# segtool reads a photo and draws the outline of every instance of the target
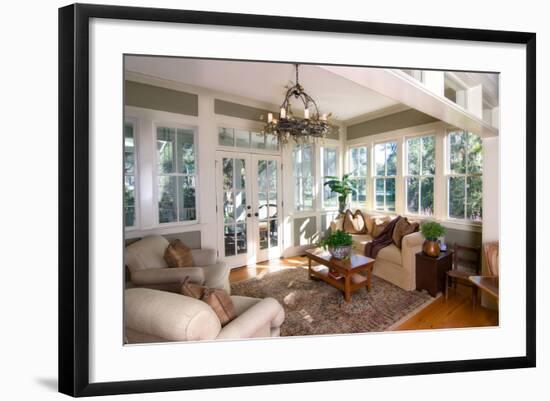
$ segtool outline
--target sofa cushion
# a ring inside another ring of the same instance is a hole
[[[376,259],[383,259],[385,260],[401,266],[402,264],[402,258],[401,251],[396,245],[392,243],[392,244],[387,246],[383,248],[379,251]]]
[[[387,225],[391,222],[391,218],[388,216],[377,216],[372,219],[373,221],[373,229],[371,233],[372,237],[375,238],[379,236],[384,230]]]
[[[169,243],[165,238],[159,235],[154,235],[150,236],[147,236],[127,246],[125,250],[125,263],[131,272],[154,268],[166,268],[168,266],[164,258],[164,253]]]
[[[343,230],[348,233],[353,234],[360,234],[365,233],[365,229],[366,227],[364,218],[362,213],[360,210],[356,210],[354,214],[348,209],[345,214],[343,224]]]
[[[412,233],[418,231],[419,227],[418,223],[410,223],[406,217],[399,219],[396,224],[393,231],[392,238],[394,244],[401,250],[402,240],[404,236]]]
[[[164,254],[164,258],[169,267],[193,267],[194,265],[193,256],[190,248],[189,248],[182,242],[178,238],[170,243],[166,249]]]
[[[237,315],[231,298],[225,290],[221,289],[213,289],[195,284],[191,283],[187,277],[181,287],[181,293],[186,296],[201,300],[209,305],[215,313],[220,321],[221,325],[223,326],[233,320]]]
[[[362,254],[364,251],[365,246],[368,242],[372,241],[372,237],[370,235],[366,234],[352,234],[353,248]]]

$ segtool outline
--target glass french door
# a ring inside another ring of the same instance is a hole
[[[275,258],[280,256],[281,240],[280,230],[281,212],[280,174],[281,169],[279,156],[255,155],[245,153],[229,152],[218,152],[216,161],[217,169],[216,185],[218,220],[218,241],[220,252],[220,257],[231,267],[236,267]]]

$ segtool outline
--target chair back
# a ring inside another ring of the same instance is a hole
[[[453,249],[453,270],[464,270],[464,268],[471,271],[476,275],[480,275],[481,268],[480,247],[473,247],[465,246],[455,243]]]
[[[150,235],[152,236],[147,236],[129,245],[125,249],[125,263],[131,272],[154,268],[164,268],[169,267],[164,259],[164,253],[169,243],[165,238],[159,235]]]
[[[490,275],[497,277],[499,276],[499,242],[488,242],[483,245],[484,255],[486,260]]]

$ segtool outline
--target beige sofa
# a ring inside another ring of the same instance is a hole
[[[237,317],[222,327],[218,318],[211,307],[204,302],[197,299],[174,293],[145,288],[131,288],[125,290],[124,304],[125,342],[129,344],[151,342],[184,341],[192,341],[222,339],[233,339],[259,337],[275,337],[280,335],[280,327],[285,317],[284,310],[278,301],[272,298],[259,299],[240,296],[231,296]]]
[[[403,237],[401,250],[393,243],[379,251],[374,267],[373,273],[377,276],[398,286],[406,290],[413,290],[416,288],[415,265],[415,254],[421,250],[424,239],[420,232],[416,232]],[[368,234],[352,234],[354,250],[363,254],[366,243],[372,241],[372,219],[383,215],[375,213],[362,212],[368,228]],[[331,230],[343,230],[343,216],[331,222]]]
[[[133,287],[144,287],[179,293],[183,281],[186,277],[190,277],[191,281],[212,288],[220,288],[230,292],[229,275],[230,270],[224,262],[218,261],[215,249],[192,249],[192,256],[196,266],[192,267],[169,268],[164,258],[164,253],[170,242],[160,235],[151,235],[143,238],[125,247],[125,263],[129,270],[131,283]]]

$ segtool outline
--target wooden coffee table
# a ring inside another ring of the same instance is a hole
[[[340,260],[332,257],[329,252],[319,248],[306,250],[306,255],[308,258],[308,272],[309,278],[316,278],[320,279],[344,292],[344,298],[347,303],[351,300],[351,293],[361,288],[366,287],[369,292],[371,289],[371,276],[375,260],[365,256],[352,252],[349,258],[345,260]],[[336,279],[329,274],[330,270],[343,277]],[[312,260],[320,264],[322,266],[312,266]],[[359,274],[365,271],[367,275]]]

